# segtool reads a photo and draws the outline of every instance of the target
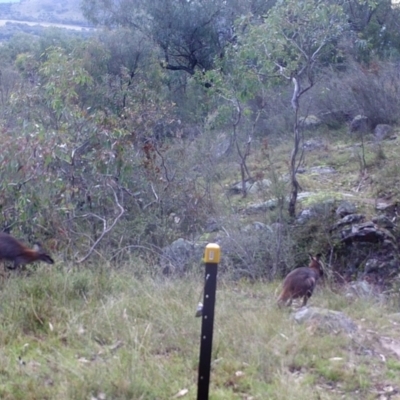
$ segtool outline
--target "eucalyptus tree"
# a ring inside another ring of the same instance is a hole
[[[214,65],[215,58],[222,57],[226,45],[235,40],[234,23],[237,18],[250,12],[256,15],[263,15],[277,0],[270,0],[266,1],[252,0],[247,2],[218,0],[116,0],[83,0],[82,7],[85,17],[94,24],[115,27],[121,26],[141,33],[152,39],[153,43],[161,50],[162,58],[161,64],[165,69],[173,71],[183,71],[193,75],[197,69],[208,70]]]
[[[352,52],[357,60],[364,62],[368,62],[372,59],[377,56],[382,59],[393,56],[398,57],[400,50],[400,36],[399,32],[400,16],[400,7],[390,0],[336,0],[338,4],[342,5],[349,22],[349,27],[352,34],[349,42],[351,45],[348,50]]]
[[[248,25],[243,34],[238,37],[238,44],[230,49],[230,56],[234,60],[231,64],[231,72],[237,76],[236,82],[240,82],[242,93],[249,97],[256,95],[262,85],[269,87],[282,84],[282,81],[291,83],[293,89],[291,101],[294,115],[293,138],[293,147],[290,159],[290,177],[291,189],[288,212],[291,217],[295,217],[295,212],[298,192],[300,188],[296,175],[302,156],[301,148],[302,136],[299,124],[299,116],[302,96],[313,87],[322,68],[335,60],[338,40],[345,32],[348,26],[347,19],[340,4],[318,0],[281,0],[266,14],[261,23]],[[246,20],[241,24],[248,24]]]

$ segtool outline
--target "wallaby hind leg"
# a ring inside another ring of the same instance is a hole
[[[9,276],[6,266],[4,262],[1,263],[0,274],[0,282],[3,283],[7,280]]]
[[[305,295],[303,299],[303,305],[302,305],[303,307],[306,306],[307,303],[310,297],[312,296],[313,292],[311,289],[310,291],[308,291]]]
[[[315,288],[311,288],[305,295],[303,301],[303,307],[306,306],[307,303],[309,299],[312,295],[313,293],[313,289]]]

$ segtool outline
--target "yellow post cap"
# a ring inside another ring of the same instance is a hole
[[[205,263],[213,263],[218,264],[220,261],[221,252],[220,247],[218,244],[214,243],[209,243],[206,247],[205,249],[204,260]]]

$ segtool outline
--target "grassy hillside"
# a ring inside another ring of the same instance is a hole
[[[390,290],[361,297],[347,295],[346,285],[333,280],[345,267],[350,271],[347,279],[362,278],[368,260],[379,262],[389,251],[378,241],[362,242],[358,258],[353,257],[357,244],[344,242],[341,228],[331,234],[339,216],[329,207],[308,224],[286,224],[289,162],[293,144],[290,123],[292,111],[279,105],[285,98],[266,91],[265,102],[253,109],[265,112],[265,119],[256,130],[250,130],[252,109],[243,109],[243,123],[236,122],[235,111],[208,97],[191,78],[173,82],[151,46],[142,53],[142,40],[122,31],[83,45],[55,38],[66,49],[51,46],[50,36],[36,46],[21,46],[30,39],[23,35],[18,50],[8,48],[9,62],[2,71],[4,88],[2,177],[0,204],[4,228],[32,243],[38,236],[56,261],[55,266],[41,265],[26,274],[12,273],[0,280],[0,399],[61,399],[196,399],[201,320],[194,315],[203,293],[204,268],[198,259],[195,267],[184,258],[176,276],[166,277],[160,272],[176,262],[164,251],[175,239],[223,243],[221,270],[218,285],[210,394],[213,400],[400,399],[400,358],[398,257],[386,262],[392,270]],[[333,199],[348,199],[369,222],[377,214],[376,203],[398,204],[400,171],[398,130],[387,140],[378,143],[371,134],[363,138],[347,131],[351,112],[332,130],[322,124],[316,130],[304,132],[306,143],[315,143],[305,148],[298,177],[301,188],[297,211]],[[307,252],[322,252],[328,279],[318,286],[308,305],[341,312],[354,322],[356,330],[349,332],[323,322],[299,323],[294,320],[292,309],[278,309],[276,299],[282,274],[307,260]],[[318,96],[320,88],[336,87],[328,81],[315,88],[314,100],[352,97],[370,88],[366,101],[377,112],[395,103],[398,71],[380,82],[378,72],[358,72],[363,79],[347,93],[340,89],[353,79],[350,71],[332,97]],[[25,1],[12,7],[6,18],[75,23],[81,18],[77,2]],[[231,188],[247,168],[261,188],[244,196]],[[393,226],[385,238],[393,238],[391,250],[398,255],[397,209],[384,216]],[[255,209],[260,203],[281,198],[282,208]],[[142,54],[146,57],[138,70],[127,62]],[[323,109],[310,104],[310,111],[320,115]],[[230,148],[233,129],[239,142]],[[384,100],[374,102],[376,87]],[[168,105],[182,93],[181,104]],[[194,124],[194,134],[182,133]],[[246,154],[246,166],[240,164]]]
[[[12,278],[3,287],[1,293],[1,357],[0,393],[1,399],[170,399],[182,390],[186,399],[196,399],[197,371],[201,320],[194,317],[197,302],[202,292],[202,272],[181,280],[135,278],[131,272],[141,266],[133,264],[117,272],[100,266],[92,270],[69,272],[51,271],[44,267],[25,279]],[[381,304],[375,299],[355,299],[351,301],[327,288],[319,289],[309,304],[343,311],[357,323],[359,330],[355,336],[338,331],[327,332],[315,326],[300,325],[293,320],[287,310],[279,310],[274,303],[276,284],[238,282],[234,284],[220,280],[218,286],[210,395],[212,399],[375,399],[381,393],[394,394],[400,387],[400,337],[398,331],[399,316],[391,306]]]
[[[134,259],[116,267],[104,263],[78,270],[60,261],[54,267],[42,266],[28,276],[13,275],[2,283],[0,317],[2,324],[0,336],[0,398],[5,399],[147,399],[196,398],[201,319],[194,318],[197,304],[202,295],[204,269],[199,263],[196,271],[183,278],[168,279],[156,272],[160,268]],[[348,333],[333,326],[327,329],[317,323],[299,324],[294,321],[290,310],[276,308],[276,298],[279,282],[231,281],[222,273],[218,285],[210,394],[212,399],[277,399],[397,399],[400,388],[400,346],[398,296],[395,287],[391,297],[375,296],[361,298],[345,296],[346,287],[319,286],[309,305],[344,312],[358,327],[356,332]],[[360,143],[345,133],[321,132],[307,134],[307,140],[317,139],[326,144],[305,154],[304,163],[305,173],[299,176],[304,190],[315,192],[317,197],[350,194],[364,212],[373,215],[375,198],[397,196],[398,140],[387,140],[379,146],[369,137],[365,145],[366,172],[360,173]],[[283,176],[287,165],[285,158],[290,149],[290,140],[269,145],[270,157],[275,159],[274,167]],[[253,171],[271,172],[260,148],[254,152],[249,163]],[[236,207],[270,197],[273,192],[249,196],[245,201],[239,195],[231,199]],[[332,166],[337,172],[329,175],[309,172],[312,166]],[[236,168],[231,168],[220,176],[227,184],[235,180]]]
[[[361,138],[358,134],[349,134],[346,128],[337,131],[333,131],[323,128],[317,131],[305,133],[305,142],[317,144],[315,148],[306,146],[300,167],[301,173],[297,174],[301,188],[300,192],[311,192],[316,194],[304,202],[300,201],[300,208],[307,206],[307,202],[318,201],[325,198],[340,198],[355,202],[362,212],[366,212],[367,216],[374,215],[376,202],[395,200],[399,192],[398,185],[399,167],[398,158],[400,142],[397,137],[399,130],[395,129],[391,139],[378,142],[374,138],[372,134],[365,135],[363,144]],[[272,140],[267,150],[263,150],[262,146],[256,146],[251,155],[248,162],[252,176],[271,178],[273,174],[282,177],[287,176],[289,158],[292,147],[292,139],[289,135],[284,139],[277,141]],[[250,195],[248,199],[234,198],[243,207],[249,202],[255,202],[270,198],[274,196],[273,185],[269,189]],[[240,180],[240,169],[231,167],[227,170],[229,183]],[[366,163],[366,169],[363,164],[363,157]],[[331,172],[323,169],[329,168]]]
[[[61,254],[53,254],[59,259],[54,267],[41,266],[29,276],[13,275],[2,283],[0,294],[0,333],[0,399],[134,399],[157,400],[170,399],[179,394],[183,399],[196,399],[196,392],[201,320],[194,317],[197,304],[202,295],[203,269],[199,264],[195,272],[183,278],[167,279],[159,274],[160,267],[134,259],[125,264],[111,265],[92,261],[80,270],[61,260]],[[397,399],[400,388],[400,339],[397,289],[393,288],[392,297],[373,296],[369,298],[345,297],[345,287],[319,287],[309,304],[345,313],[358,327],[357,332],[349,334],[334,327],[323,329],[317,324],[299,324],[293,320],[290,310],[276,308],[277,282],[230,280],[222,274],[218,286],[211,382],[211,399],[297,399]],[[394,201],[399,195],[398,138],[378,143],[370,136],[366,137],[364,151],[359,137],[350,136],[346,131],[330,131],[322,127],[319,131],[305,133],[305,139],[318,141],[318,147],[305,152],[299,177],[302,190],[315,194],[299,204],[299,209],[322,199],[335,197],[351,199],[369,217],[376,214],[375,201]],[[232,154],[212,165],[216,177],[215,208],[225,220],[238,218],[242,227],[253,220],[271,223],[275,220],[269,211],[250,216],[243,211],[249,204],[275,198],[278,187],[273,185],[247,197],[226,196],[227,188],[240,177],[240,167]],[[261,178],[286,177],[292,137],[288,136],[253,148],[247,164],[252,175]],[[205,134],[191,143],[176,141],[189,154],[209,145]],[[203,172],[208,159],[182,158],[182,164],[188,160]],[[208,239],[231,232],[228,220],[222,232],[209,234]],[[237,239],[238,249],[248,238],[252,236],[245,232]],[[312,167],[332,167],[335,173],[322,173]],[[270,265],[262,258],[255,261],[265,270]],[[313,237],[306,245],[311,250],[318,237]],[[64,259],[72,259],[70,253],[64,253]]]

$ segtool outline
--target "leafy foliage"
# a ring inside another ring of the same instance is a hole
[[[263,4],[258,1],[252,1],[244,6],[242,2],[236,1],[232,2],[204,0],[199,1],[159,0],[150,2],[134,0],[123,0],[111,2],[103,0],[84,0],[83,5],[83,11],[85,16],[94,23],[111,27],[123,26],[134,32],[140,32],[153,40],[161,51],[162,67],[172,71],[184,71],[192,75],[198,70],[210,70],[214,64],[215,58],[223,56],[226,45],[234,40],[233,23],[240,14],[250,11],[259,15],[265,12],[273,5],[275,1],[268,1]]]
[[[99,29],[88,38],[48,30],[35,37],[20,34],[0,47],[0,122],[3,151],[1,155],[1,223],[4,228],[22,236],[54,239],[54,245],[63,247],[67,256],[84,255],[101,237],[108,258],[115,259],[137,249],[148,249],[156,255],[164,245],[181,236],[198,238],[204,232],[208,219],[218,213],[228,217],[244,207],[227,196],[226,186],[233,177],[241,180],[243,196],[247,194],[247,183],[263,179],[272,170],[279,176],[286,174],[287,166],[265,165],[265,154],[257,151],[260,146],[274,150],[273,141],[285,140],[305,107],[294,113],[289,108],[317,82],[319,91],[318,98],[307,92],[307,107],[322,111],[325,103],[336,104],[330,97],[336,86],[332,71],[339,67],[343,75],[350,71],[348,58],[394,56],[397,42],[394,28],[399,12],[388,7],[388,2],[330,1],[216,1],[122,1],[84,0],[83,7],[86,15],[95,23],[107,25],[109,29]],[[393,103],[393,108],[383,106],[377,111],[362,87],[372,80],[374,63],[350,70],[369,71],[365,79],[352,79],[353,94],[343,91],[343,107],[365,109],[379,121],[394,121],[396,85],[379,92],[379,104]],[[353,52],[358,39],[367,41],[368,57]],[[395,77],[391,73],[388,78],[375,80],[374,94],[382,83],[386,88]],[[287,185],[276,191],[282,208],[286,203]],[[272,222],[287,222],[282,209],[269,217]],[[349,14],[359,19],[363,24],[348,23]],[[294,97],[293,79],[300,85]]]

